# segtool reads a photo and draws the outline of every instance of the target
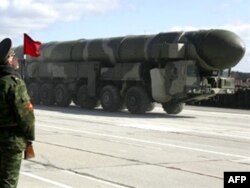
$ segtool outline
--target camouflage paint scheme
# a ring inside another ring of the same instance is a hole
[[[22,157],[22,154],[26,146],[27,140],[34,140],[34,119],[35,121],[32,105],[30,101],[24,81],[20,79],[16,73],[5,66],[0,64],[0,112],[1,110],[0,117],[0,188],[15,188],[17,185]]]
[[[101,39],[68,41],[62,42],[51,42],[43,44],[41,50],[41,56],[37,58],[26,57],[28,64],[25,75],[27,83],[35,83],[40,85],[46,82],[55,86],[61,83],[66,84],[73,96],[78,90],[81,85],[87,85],[88,89],[88,94],[97,98],[101,95],[102,88],[106,85],[112,85],[118,89],[122,97],[126,97],[126,92],[133,86],[140,85],[150,98],[152,102],[166,103],[170,101],[179,102],[196,101],[206,99],[216,94],[234,92],[233,81],[231,78],[221,78],[219,74],[221,70],[233,67],[238,63],[245,53],[245,47],[243,41],[235,34],[229,31],[223,30],[202,30],[200,31],[159,33],[155,35],[140,35]],[[22,47],[18,47],[15,52],[22,58]]]

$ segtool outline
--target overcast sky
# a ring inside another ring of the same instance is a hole
[[[236,33],[244,40],[247,50],[245,57],[233,70],[246,72],[250,72],[250,0],[151,0],[0,0],[0,40],[6,37],[12,37],[15,46],[22,44],[23,38],[23,33],[28,33],[34,40],[38,40],[42,42],[72,40],[83,38],[87,39],[91,38],[110,37],[141,34],[153,34],[175,30],[191,30],[216,28],[221,29],[227,29]]]

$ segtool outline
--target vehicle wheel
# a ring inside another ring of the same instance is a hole
[[[28,93],[31,99],[32,104],[38,104],[40,103],[39,92],[39,85],[35,83],[32,83],[28,85]]]
[[[147,108],[146,112],[147,111],[148,112],[153,111],[155,107],[155,103],[154,102],[150,102],[148,107]]]
[[[171,103],[163,103],[162,106],[165,112],[167,112],[169,114],[178,114],[184,109],[185,103],[173,103],[169,102]]]
[[[72,98],[73,103],[78,106],[81,106],[78,104],[77,95],[74,95]]]
[[[122,109],[123,100],[118,89],[114,86],[110,85],[106,85],[101,91],[101,102],[102,108],[106,111],[111,111],[113,112],[118,111]]]
[[[44,84],[43,84],[39,90],[39,94],[41,102],[44,105],[53,105],[54,103],[54,92],[53,85],[51,84],[46,84],[48,83]]]
[[[139,87],[131,87],[126,94],[126,105],[129,112],[133,114],[142,114],[146,112],[149,108],[150,104],[150,100],[146,92],[143,88]]]
[[[70,105],[71,101],[71,97],[70,93],[68,89],[65,85],[61,84],[60,84],[56,86],[55,89],[55,103],[59,106],[64,107],[68,107]]]
[[[87,85],[82,85],[79,89],[77,93],[77,98],[75,102],[75,104],[79,105],[82,108],[87,109],[91,109],[95,108],[98,104],[96,103],[98,103],[97,99],[93,97],[89,97],[88,94]]]

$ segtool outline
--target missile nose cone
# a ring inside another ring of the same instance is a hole
[[[226,30],[210,30],[207,34],[203,39],[201,43],[201,55],[204,60],[213,67],[219,69],[224,69],[232,67],[236,65],[241,59],[244,56],[245,52],[245,45],[241,38],[234,33]]]

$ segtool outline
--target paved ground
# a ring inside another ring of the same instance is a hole
[[[130,114],[126,111],[118,113],[107,113],[99,109],[91,111],[83,110],[73,106],[69,108],[43,107],[39,106],[35,108],[36,120],[36,141],[34,145],[36,153],[36,159],[29,161],[23,161],[18,188],[55,188],[59,187],[66,188],[72,187],[79,188],[90,188],[95,187],[108,188],[117,187],[126,188],[130,187],[147,188],[192,188],[196,187],[211,188],[223,188],[223,171],[250,171],[250,111],[186,106],[185,110],[180,115],[174,116],[167,115],[160,107],[156,107],[154,111],[140,116]]]

